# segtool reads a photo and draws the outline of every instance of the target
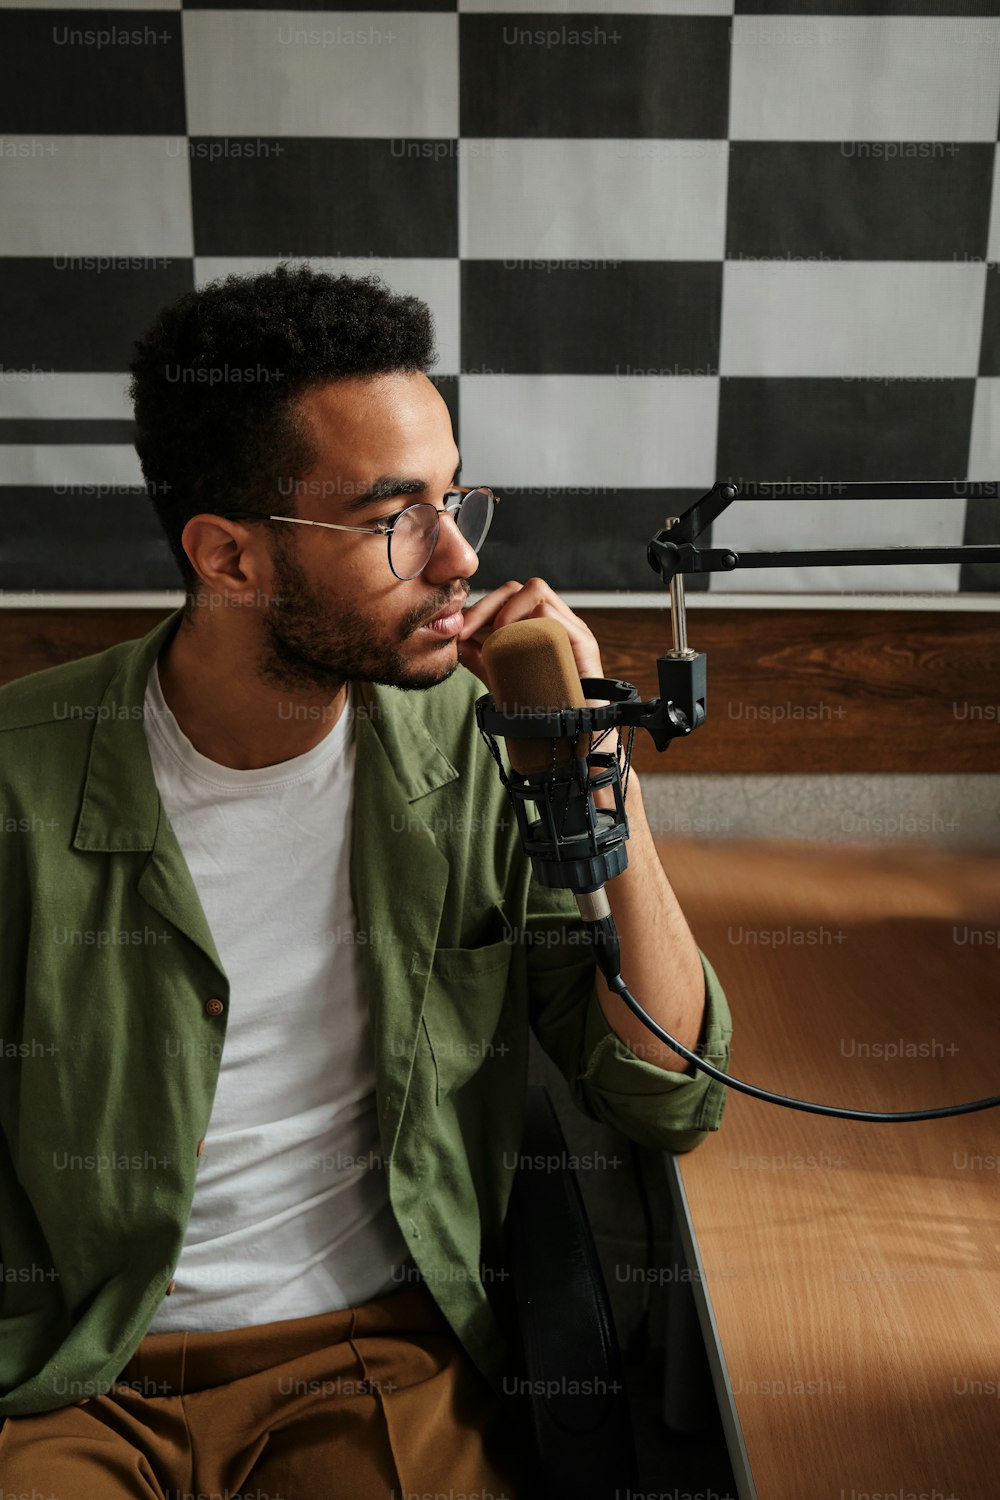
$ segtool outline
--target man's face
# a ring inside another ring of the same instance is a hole
[[[479,561],[450,518],[441,516],[438,541],[430,562],[416,578],[401,582],[389,568],[386,537],[276,523],[268,529],[273,583],[262,613],[261,677],[289,691],[337,693],[344,681],[363,680],[409,689],[426,689],[446,680],[458,667],[457,636],[443,636],[426,628],[426,622],[449,604],[460,609]],[[328,382],[302,395],[297,404],[311,432],[318,457],[312,471],[294,484],[296,512],[303,518],[367,527],[421,499],[439,507],[454,481],[459,458],[446,405],[427,376],[418,373]],[[384,475],[424,482],[423,491],[378,499],[357,510],[356,501]]]

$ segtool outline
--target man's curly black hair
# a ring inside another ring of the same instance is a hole
[[[395,294],[376,276],[333,275],[302,265],[281,264],[261,274],[228,276],[186,294],[161,311],[143,337],[135,341],[129,393],[134,405],[137,434],[135,446],[157,516],[183,576],[188,613],[200,581],[180,541],[186,522],[199,512],[246,508],[266,514],[275,509],[279,482],[304,477],[317,458],[295,402],[308,387],[335,379],[427,370],[435,359],[433,322],[427,305],[415,296]],[[297,514],[287,482],[280,493],[280,513]]]

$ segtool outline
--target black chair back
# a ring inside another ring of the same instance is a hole
[[[638,1470],[622,1362],[608,1294],[579,1187],[568,1161],[569,1153],[551,1098],[543,1086],[530,1086],[528,1096],[522,1154],[527,1158],[544,1158],[545,1170],[521,1166],[515,1179],[506,1223],[507,1251],[520,1332],[530,1422],[538,1452],[538,1495],[546,1500],[564,1496],[579,1500],[612,1500],[638,1488]]]

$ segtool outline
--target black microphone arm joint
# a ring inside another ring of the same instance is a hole
[[[662,579],[664,583],[670,584],[674,578],[693,573],[726,572],[735,570],[740,564],[739,554],[730,548],[701,549],[690,543],[676,543],[670,539],[671,533],[662,530],[648,544],[647,557],[651,567]]]
[[[586,698],[611,700],[598,708],[532,709],[516,713],[501,712],[490,693],[479,697],[474,704],[478,729],[503,775],[502,763],[494,741],[499,738],[564,740],[582,734],[602,734],[610,730],[645,728],[658,751],[664,751],[673,738],[684,737],[703,723],[706,715],[706,680],[707,660],[704,654],[689,653],[683,658],[660,657],[657,664],[661,697],[643,700],[634,684],[618,679],[583,678],[580,684]]]
[[[707,714],[707,656],[703,653],[692,653],[685,656],[662,656],[656,661],[661,698],[657,702],[661,712],[656,715],[654,721],[646,726],[658,750],[664,751],[672,738],[687,735],[704,724]]]
[[[671,606],[672,648],[657,660],[660,695],[654,714],[644,723],[659,752],[665,750],[672,738],[687,734],[704,724],[707,714],[707,657],[688,647],[683,576],[688,573],[730,571],[739,566],[739,555],[731,549],[699,549],[694,542],[740,494],[740,485],[721,480],[680,515],[666,518],[664,528],[651,539],[646,549],[649,565],[669,588]]]
[[[733,570],[739,563],[738,555],[730,549],[701,550],[693,543],[740,494],[739,486],[730,481],[717,481],[709,491],[678,516],[670,518],[664,528],[653,537],[647,546],[647,559],[651,568],[668,585],[676,576],[690,573]]]

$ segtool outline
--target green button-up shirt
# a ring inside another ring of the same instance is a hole
[[[144,637],[10,683],[0,695],[0,1417],[47,1411],[107,1390],[133,1354],[169,1286],[181,1252],[196,1182],[199,1144],[207,1134],[232,1002],[237,1006],[191,876],[158,794],[142,722],[147,673],[181,621],[179,608]],[[536,885],[496,766],[478,732],[473,705],[483,686],[461,666],[445,683],[422,693],[361,684],[355,715],[355,801],[349,864],[357,942],[374,1046],[378,1119],[390,1201],[417,1268],[472,1359],[499,1390],[509,1359],[487,1272],[502,1261],[502,1225],[520,1145],[530,1027],[567,1078],[579,1108],[639,1142],[680,1152],[690,1150],[720,1124],[726,1090],[705,1075],[668,1072],[635,1056],[608,1025],[596,996],[594,966],[573,895]],[[707,995],[703,1050],[719,1066],[727,1062],[731,1020],[718,979],[703,956]]]

